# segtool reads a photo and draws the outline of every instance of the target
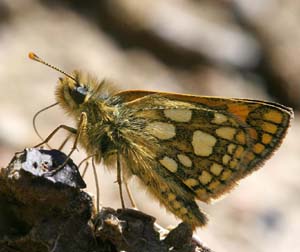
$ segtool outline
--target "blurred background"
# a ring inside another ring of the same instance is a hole
[[[15,152],[40,142],[32,129],[32,118],[36,111],[55,102],[54,90],[59,73],[28,59],[28,52],[33,51],[50,63],[68,72],[77,69],[89,72],[101,79],[108,78],[124,89],[144,89],[204,95],[261,99],[275,101],[294,108],[295,116],[288,134],[281,147],[262,169],[241,181],[240,185],[223,199],[211,205],[199,204],[210,216],[209,225],[196,231],[206,245],[217,252],[238,251],[248,252],[287,251],[300,251],[300,142],[297,138],[300,131],[299,115],[300,103],[300,2],[291,0],[284,1],[274,0],[166,0],[162,1],[140,0],[57,1],[37,0],[0,0],[0,167],[6,166]],[[175,225],[179,222],[133,181],[130,182],[138,205],[141,210],[154,216],[162,226]],[[120,204],[115,173],[105,170],[101,165],[99,174],[101,186],[101,201],[103,205],[118,208]],[[60,124],[73,125],[68,117],[57,107],[42,114],[38,119],[38,129],[45,137]],[[93,169],[89,169],[87,179],[89,193],[94,191]],[[59,133],[51,143],[51,147],[58,147],[64,135]],[[78,162],[86,156],[82,150],[72,156]]]

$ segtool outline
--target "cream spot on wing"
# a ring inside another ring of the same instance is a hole
[[[228,118],[224,115],[219,113],[215,113],[214,116],[214,120],[213,118],[212,123],[218,124],[222,124],[228,120]]]
[[[173,206],[174,209],[178,209],[181,208],[181,203],[177,201],[174,201],[172,202]]]
[[[183,207],[179,210],[180,214],[184,215],[188,213],[187,209],[184,207]]]
[[[178,154],[177,157],[181,164],[187,167],[191,167],[192,166],[192,162],[190,158],[187,156],[183,154]]]
[[[163,192],[169,191],[169,189],[167,185],[165,184],[160,184],[160,191]]]
[[[168,196],[168,201],[172,201],[176,199],[176,195],[173,193],[169,193]]]
[[[164,112],[165,116],[170,119],[177,122],[189,122],[191,120],[192,116],[192,111],[191,111],[187,109],[165,109]]]
[[[197,188],[196,193],[199,198],[203,198],[202,197],[207,195],[207,193],[205,189],[201,188],[202,189],[198,189]]]
[[[220,184],[220,181],[217,180],[213,182],[207,187],[212,191],[218,188]]]
[[[222,159],[223,164],[226,164],[224,165],[228,164],[229,160],[230,162],[231,157],[232,156],[230,156],[226,154],[225,154]]]
[[[217,176],[219,176],[221,172],[223,169],[223,168],[220,164],[216,163],[213,163],[210,168],[211,173],[212,173]]]
[[[233,173],[229,170],[225,170],[222,174],[221,176],[221,180],[224,181],[228,180],[232,174]]]
[[[236,147],[236,145],[231,143],[232,144],[229,144],[227,148],[227,152],[230,154],[233,154],[233,152]]]
[[[229,164],[230,168],[234,169],[237,168],[238,161],[235,159],[233,160],[231,160]]]
[[[152,135],[160,139],[164,140],[172,138],[176,135],[175,128],[175,127],[173,124],[161,122],[152,122],[146,127],[146,131],[147,131]]]
[[[221,127],[217,129],[216,130],[216,134],[220,137],[228,140],[232,140],[236,132],[236,129],[231,127]]]
[[[178,166],[176,162],[176,161],[169,157],[166,156],[162,159],[158,161],[166,168],[170,171],[174,173],[175,172],[177,171]]]
[[[185,184],[190,187],[191,187],[195,186],[199,184],[199,181],[195,179],[191,178],[184,180],[184,184]]]
[[[213,148],[216,142],[217,141],[215,137],[207,133],[198,130],[193,133],[192,144],[195,154],[199,156],[208,156],[213,153]]]
[[[198,178],[201,184],[205,185],[209,183],[211,181],[212,177],[210,173],[204,170],[200,176]]]

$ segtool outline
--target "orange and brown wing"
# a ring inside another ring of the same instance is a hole
[[[289,126],[292,115],[292,110],[276,103],[242,99],[231,99],[212,97],[202,97],[165,93],[131,91],[119,93],[121,100],[126,101],[122,106],[123,117],[121,121],[128,120],[123,134],[129,144],[128,153],[136,149],[135,155],[143,162],[133,162],[129,161],[131,169],[137,168],[133,173],[139,176],[147,185],[149,190],[153,192],[168,209],[181,218],[189,222],[205,223],[205,217],[195,205],[194,198],[207,202],[227,192],[235,185],[237,181],[249,174],[260,166],[278,148],[284,137]],[[130,154],[124,157],[130,159]],[[143,158],[146,154],[149,158]]]
[[[291,109],[275,103],[244,99],[228,99],[224,98],[192,96],[167,93],[141,92],[136,93],[141,94],[140,98],[134,99],[127,103],[127,109],[135,110],[134,117],[143,119],[147,124],[143,130],[148,134],[152,134],[159,142],[160,148],[156,151],[157,158],[160,163],[176,164],[178,173],[173,173],[186,185],[195,192],[199,199],[205,201],[216,198],[233,187],[238,180],[244,177],[260,166],[263,162],[269,158],[282,141],[289,126],[292,115]],[[135,94],[135,98],[140,96]]]

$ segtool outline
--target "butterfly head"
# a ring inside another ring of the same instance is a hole
[[[118,91],[113,84],[105,81],[100,82],[88,74],[84,74],[79,71],[74,71],[71,75],[54,66],[46,62],[34,53],[30,52],[29,54],[29,58],[45,65],[63,74],[64,77],[59,78],[58,84],[56,88],[56,99],[58,104],[63,107],[64,110],[70,114],[75,115],[76,118],[84,111],[89,107],[94,107],[89,105],[94,102],[97,103],[98,110],[104,103],[104,101],[111,97],[112,95],[117,93]]]
[[[29,58],[36,61],[41,63],[63,74],[65,77],[60,78],[56,89],[56,100],[66,111],[70,113],[79,112],[81,106],[89,101],[89,99],[93,96],[96,85],[96,81],[89,76],[84,75],[78,71],[74,71],[72,75],[69,74],[54,66],[49,64],[43,60],[35,54],[31,52],[29,54]]]
[[[80,109],[84,104],[88,102],[91,95],[93,91],[93,86],[90,81],[84,78],[80,72],[74,71],[72,78],[68,76],[60,78],[56,89],[56,97],[57,101],[63,108],[69,112],[74,112]]]

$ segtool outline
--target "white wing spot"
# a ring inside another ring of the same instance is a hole
[[[218,124],[222,124],[228,120],[228,119],[224,114],[216,113],[214,115],[214,120],[213,118],[212,123]]]
[[[164,158],[158,161],[162,164],[162,165],[170,171],[174,173],[177,171],[178,166],[176,162],[176,161],[171,158],[167,156],[164,156]]]
[[[216,130],[216,134],[220,137],[228,140],[232,140],[236,132],[236,129],[231,127],[221,127],[217,129]]]
[[[176,199],[176,195],[173,193],[169,193],[168,196],[168,200],[171,201],[175,200]]]
[[[210,173],[204,170],[200,176],[198,177],[201,184],[205,185],[209,183],[212,179],[212,177]]]
[[[230,160],[231,160],[231,156],[230,156],[226,154],[222,157],[222,160],[223,164],[227,165]]]
[[[191,187],[195,186],[199,184],[199,181],[193,178],[189,178],[189,179],[184,180],[184,182],[187,186]]]
[[[230,143],[227,147],[227,151],[229,154],[233,154],[234,149],[235,151],[236,145],[231,143],[231,145]]]
[[[178,154],[177,157],[181,164],[187,167],[191,167],[192,166],[192,162],[190,158],[187,156],[183,154]]]
[[[213,153],[213,148],[217,141],[217,139],[213,136],[207,133],[198,130],[193,133],[192,144],[195,154],[199,156],[208,156]]]
[[[210,168],[211,173],[215,174],[213,175],[219,176],[223,169],[223,168],[220,164],[216,163],[213,163]]]
[[[184,215],[188,213],[188,212],[187,208],[183,207],[182,208],[181,207],[179,211],[180,213],[180,214]]]
[[[176,201],[172,201],[173,207],[175,209],[177,209],[181,208],[182,205],[179,201],[175,200]]]
[[[160,139],[164,140],[173,138],[176,134],[175,130],[175,126],[172,124],[161,122],[152,122],[146,127],[146,131],[147,131],[152,135]]]
[[[191,120],[192,116],[192,111],[191,111],[187,109],[165,109],[164,112],[165,116],[170,119],[177,122],[189,122]]]

